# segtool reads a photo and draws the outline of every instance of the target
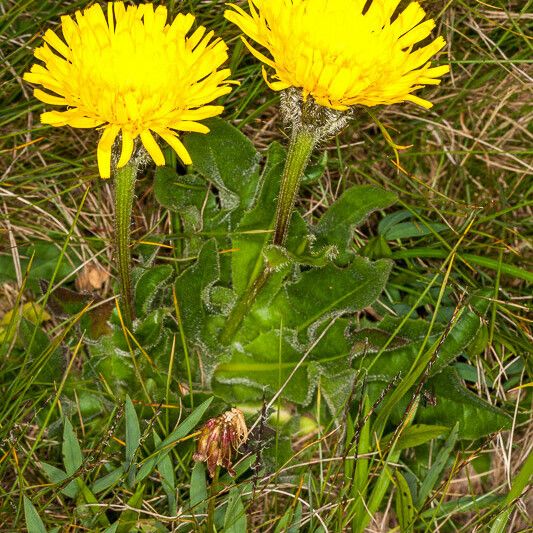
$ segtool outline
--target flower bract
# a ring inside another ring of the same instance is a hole
[[[273,77],[269,80],[265,68],[263,70],[266,81],[274,91],[294,87],[302,90],[304,99],[311,95],[317,104],[341,111],[355,105],[371,106],[410,101],[429,108],[431,103],[413,94],[424,86],[438,84],[440,77],[449,71],[449,66],[431,66],[430,58],[445,46],[444,38],[439,37],[424,44],[435,26],[434,20],[424,20],[426,14],[418,2],[412,2],[402,11],[398,13],[399,0],[321,0],[249,0],[249,13],[234,4],[225,14],[226,18],[237,25],[248,38],[242,37],[252,54],[273,70]]]
[[[190,14],[178,14],[171,24],[167,24],[166,7],[147,4],[126,7],[122,2],[109,2],[106,15],[99,4],[61,19],[61,35],[49,29],[44,35],[45,44],[35,50],[34,56],[43,63],[34,64],[24,78],[32,83],[43,87],[34,89],[35,97],[47,104],[64,108],[43,113],[40,120],[45,124],[83,128],[100,128],[102,132],[97,151],[99,171],[103,179],[110,176],[113,145],[120,133],[121,148],[117,163],[118,169],[128,163],[134,151],[136,138],[140,140],[157,165],[163,165],[165,160],[154,134],[166,141],[186,164],[191,164],[190,156],[178,136],[179,131],[209,132],[208,128],[198,121],[220,114],[224,107],[209,104],[218,97],[230,92],[229,70],[219,68],[227,59],[227,45],[202,26],[191,32],[195,17]]]

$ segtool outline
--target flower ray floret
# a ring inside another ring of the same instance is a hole
[[[426,14],[418,2],[412,2],[395,17],[400,0],[374,0],[367,7],[367,0],[249,0],[249,14],[238,6],[232,4],[225,14],[226,18],[237,25],[246,36],[242,40],[253,55],[275,72],[270,80],[264,66],[263,74],[270,87],[277,91],[294,87],[302,90],[304,99],[311,95],[317,104],[341,111],[355,105],[372,106],[410,101],[427,108],[433,106],[430,102],[413,94],[424,86],[440,83],[440,77],[450,71],[447,65],[432,67],[429,59],[446,45],[442,36],[415,49],[416,45],[428,38],[435,25],[433,20],[422,21]]]
[[[228,69],[217,70],[227,59],[227,45],[202,26],[191,32],[195,17],[190,14],[178,14],[171,24],[167,24],[166,7],[147,4],[126,7],[123,2],[109,2],[106,15],[98,3],[75,13],[75,17],[63,16],[61,20],[62,38],[52,30],[45,31],[43,45],[35,50],[34,56],[44,64],[34,64],[24,79],[43,88],[34,89],[35,97],[47,104],[68,109],[44,112],[41,116],[42,123],[54,126],[71,126],[77,128],[102,128],[102,133],[97,152],[100,175],[105,178],[110,176],[113,143],[120,136],[122,144],[117,164],[118,168],[126,165],[132,156],[138,137],[157,165],[163,165],[165,160],[154,134],[166,141],[186,164],[192,163],[190,157],[177,132],[209,132],[208,128],[198,121],[221,114],[223,107],[208,103],[231,91]]]

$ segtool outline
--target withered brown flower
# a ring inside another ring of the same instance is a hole
[[[217,466],[223,466],[231,476],[235,475],[232,465],[232,460],[233,452],[238,450],[241,445],[245,443],[248,437],[248,432],[242,411],[236,408],[233,408],[217,417],[209,419],[202,428],[197,443],[197,450],[193,457],[194,460],[200,462],[206,462],[208,471],[211,477],[213,477]]]

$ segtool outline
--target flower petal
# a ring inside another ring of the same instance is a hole
[[[175,133],[168,130],[166,131],[159,131],[159,134],[163,140],[165,140],[173,149],[182,161],[184,164],[188,165],[192,164],[192,160],[188,152],[183,144]]]
[[[117,164],[117,168],[121,168],[127,164],[131,158],[133,152],[134,146],[134,140],[132,136],[128,131],[122,130],[122,146],[121,155]]]
[[[105,179],[109,178],[111,174],[111,156],[113,144],[119,132],[119,127],[114,125],[109,125],[104,129],[100,140],[98,144],[97,153],[97,159],[100,176]]]
[[[162,151],[149,130],[144,130],[140,135],[142,143],[157,166],[163,166],[165,163],[165,159]]]

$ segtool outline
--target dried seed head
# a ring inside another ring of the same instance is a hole
[[[219,416],[208,420],[201,429],[197,444],[197,450],[193,457],[194,460],[200,462],[206,462],[210,476],[213,477],[217,466],[222,466],[227,469],[228,473],[233,476],[235,474],[232,468],[232,460],[233,452],[238,450],[241,445],[245,443],[248,437],[248,432],[243,414],[239,409],[234,408]]]

